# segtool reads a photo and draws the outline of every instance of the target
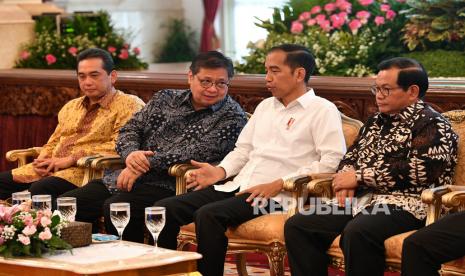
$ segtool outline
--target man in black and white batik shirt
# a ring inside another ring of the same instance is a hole
[[[327,275],[328,258],[326,252],[335,238],[341,233],[340,245],[344,255],[346,275],[383,275],[385,266],[385,254],[384,241],[394,235],[423,227],[426,214],[426,207],[421,201],[421,192],[428,188],[451,183],[457,156],[457,136],[453,131],[449,122],[436,111],[422,101],[428,87],[428,78],[425,69],[417,61],[406,58],[395,58],[381,62],[375,84],[370,90],[374,94],[380,112],[369,118],[361,130],[358,137],[341,162],[332,184],[336,198],[326,203],[316,202],[326,208],[313,208],[313,213],[301,213],[289,219],[286,224],[285,231],[286,242],[292,275]]]

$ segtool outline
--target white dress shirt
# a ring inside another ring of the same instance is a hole
[[[335,171],[346,150],[340,114],[335,105],[326,99],[316,96],[312,89],[285,107],[276,97],[266,98],[258,105],[254,113],[240,134],[233,151],[226,156],[219,165],[226,171],[226,178],[236,175],[233,180],[221,185],[215,185],[216,191],[231,192],[239,187],[241,191],[257,185],[271,182],[280,178],[284,180],[302,174],[331,172]],[[272,199],[281,203],[286,199],[290,199],[290,193],[283,191]]]

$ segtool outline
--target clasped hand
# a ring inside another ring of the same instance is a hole
[[[69,157],[61,157],[63,158],[53,157],[49,158],[45,157],[37,157],[39,158],[33,160],[32,165],[35,172],[42,177],[45,177],[50,175],[54,172],[71,167],[72,166],[76,163],[73,157],[71,156],[67,156]]]
[[[332,187],[338,201],[339,206],[344,207],[347,199],[353,199],[355,192],[356,187],[357,188],[358,184],[355,172],[352,168],[348,170],[339,172],[333,175]]]

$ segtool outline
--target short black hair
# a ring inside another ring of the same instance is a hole
[[[79,53],[77,57],[77,67],[81,61],[83,60],[95,58],[100,58],[102,61],[103,66],[102,64],[104,70],[109,74],[114,70],[114,62],[109,52],[99,48],[89,48]]]
[[[387,70],[393,68],[400,69],[397,79],[397,83],[405,92],[411,85],[417,85],[419,88],[419,98],[423,98],[427,91],[429,84],[428,75],[425,69],[421,63],[414,59],[403,57],[397,57],[382,61],[378,66],[378,70]]]
[[[233,77],[234,73],[234,69],[233,64],[231,59],[225,56],[221,53],[217,51],[208,51],[200,53],[194,57],[190,66],[190,69],[193,75],[195,75],[199,72],[201,68],[214,69],[219,68],[223,68],[227,71],[229,80]]]
[[[308,82],[312,73],[315,71],[316,63],[314,57],[310,50],[306,47],[301,45],[295,44],[282,44],[277,46],[272,47],[268,52],[268,54],[275,51],[282,51],[286,53],[285,64],[289,66],[293,71],[298,68],[301,67],[305,69],[305,82]]]

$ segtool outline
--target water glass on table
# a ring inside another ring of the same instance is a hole
[[[35,195],[33,196],[32,197],[32,208],[36,210],[37,211],[42,210],[42,211],[46,210],[50,210],[51,211],[52,204],[51,203],[51,195]]]
[[[16,192],[12,194],[12,205],[18,205],[29,200],[31,200],[31,193],[28,191],[22,191],[20,192]]]
[[[122,241],[122,236],[125,228],[129,222],[130,218],[130,204],[128,203],[123,202],[121,203],[111,203],[110,206],[110,216],[112,223],[115,227],[117,231],[120,238],[120,245]]]
[[[75,220],[76,210],[77,212],[76,198],[74,197],[59,197],[61,198],[57,198],[57,209],[60,213],[64,220],[65,220],[69,222],[74,222]]]
[[[164,227],[166,218],[166,211],[165,207],[159,207],[155,206],[153,207],[146,207],[145,210],[145,223],[147,228],[150,232],[152,236],[154,241],[155,249],[158,249],[157,241],[160,233]]]

